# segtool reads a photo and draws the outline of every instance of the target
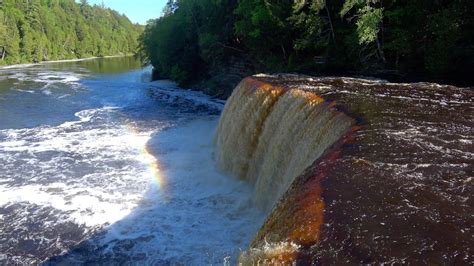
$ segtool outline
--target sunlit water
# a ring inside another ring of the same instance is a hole
[[[168,81],[149,83],[149,69],[143,68],[131,57],[13,67],[0,69],[0,264],[45,262],[50,263],[122,263],[126,262],[202,264],[232,262],[246,246],[263,221],[263,215],[253,207],[250,201],[251,188],[245,183],[223,175],[216,171],[213,156],[212,138],[223,103],[212,100],[198,93],[179,89]]]

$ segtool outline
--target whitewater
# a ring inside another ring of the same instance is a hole
[[[111,58],[72,62],[62,62],[0,69],[0,264],[22,263],[137,263],[158,264],[162,263],[207,264],[235,262],[241,250],[245,250],[264,219],[264,214],[253,205],[251,198],[253,190],[247,182],[230,177],[216,170],[213,137],[224,103],[197,92],[181,89],[169,81],[149,82],[150,68],[143,68],[131,58]]]

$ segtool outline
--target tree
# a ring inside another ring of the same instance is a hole
[[[140,26],[132,24],[127,18],[112,10],[89,5],[87,1],[82,0],[79,5],[73,0],[30,0],[26,1],[4,0],[0,14],[0,59],[6,63],[35,62],[44,60],[65,59],[81,57],[131,53],[135,51],[137,44],[137,38],[142,30]]]
[[[168,0],[164,8],[163,9],[163,16],[169,16],[173,14],[177,9],[178,8],[178,4],[176,0]]]
[[[0,10],[0,60],[3,61],[4,61],[6,55],[6,51],[7,33],[7,28],[5,24],[5,20],[4,15],[2,10]]]
[[[252,54],[264,68],[286,68],[292,45],[292,33],[291,26],[288,20],[292,14],[293,8],[293,1],[286,0],[272,1],[250,0],[241,0],[234,11],[237,16],[237,20],[235,24],[235,32],[242,40],[245,46],[250,50]]]
[[[300,72],[310,74],[353,72],[372,75],[390,73],[394,75],[432,79],[473,79],[470,70],[474,68],[474,17],[471,11],[474,7],[474,1],[466,0],[440,1],[424,0],[410,1],[388,0],[229,0],[169,0],[163,12],[163,17],[150,21],[140,38],[140,53],[146,62],[150,62],[162,78],[175,78],[184,85],[195,82],[226,71],[224,66],[233,64],[236,57],[248,63],[253,71],[274,72]]]
[[[339,14],[343,17],[351,13],[355,13],[358,41],[360,45],[366,45],[368,46],[374,43],[376,44],[375,52],[369,51],[364,60],[369,59],[374,55],[377,55],[380,60],[384,63],[386,63],[386,61],[379,35],[381,28],[383,16],[383,9],[381,0],[346,0]]]

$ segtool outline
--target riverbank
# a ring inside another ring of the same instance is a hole
[[[133,56],[133,54],[123,54],[121,55],[102,56],[100,57],[90,57],[82,58],[70,59],[56,60],[44,61],[36,63],[28,63],[18,64],[4,65],[0,65],[0,69],[18,68],[25,67],[35,66],[45,64],[53,63],[72,62],[77,62],[91,60],[105,58],[113,58],[126,57]]]

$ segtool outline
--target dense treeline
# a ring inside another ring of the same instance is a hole
[[[135,52],[137,45],[137,39],[142,30],[141,26],[132,24],[127,17],[103,6],[89,5],[86,0],[77,3],[73,0],[0,0],[0,64],[9,64],[50,60],[66,59],[125,54]]]
[[[298,72],[311,74],[326,73],[352,73],[378,75],[389,74],[395,77],[452,81],[472,80],[472,71],[474,67],[474,1],[468,0],[260,0],[169,0],[160,18],[150,21],[140,39],[142,57],[151,62],[160,77],[169,77],[185,85],[207,78],[226,62],[234,62],[238,57],[255,71],[278,72]]]

